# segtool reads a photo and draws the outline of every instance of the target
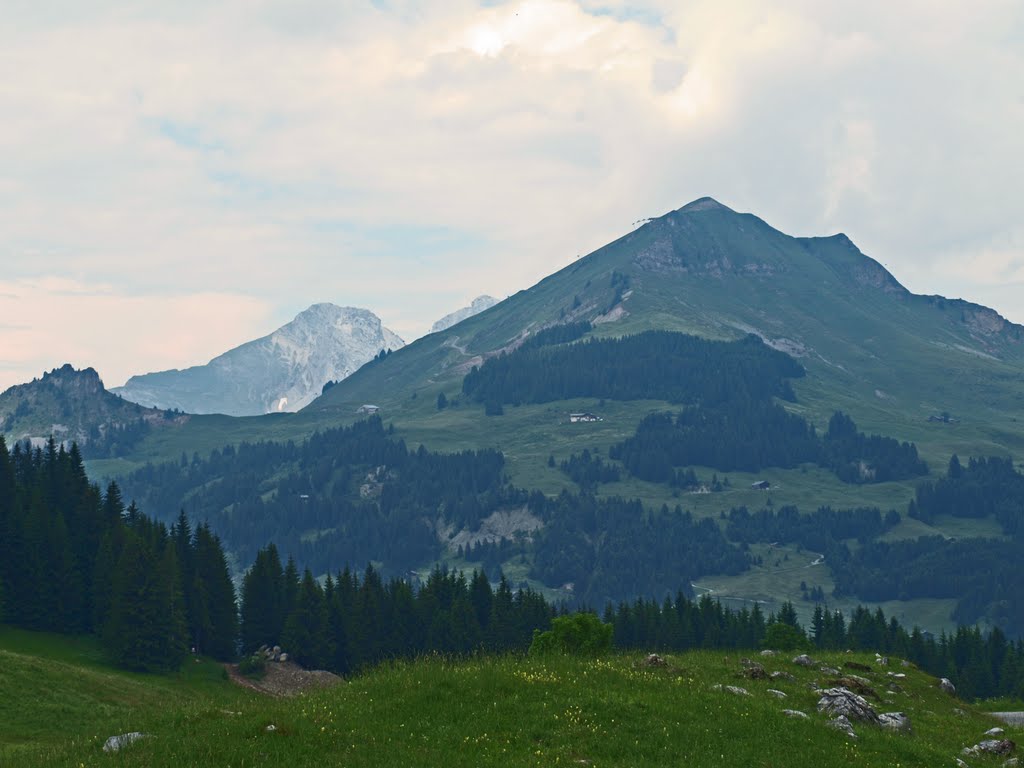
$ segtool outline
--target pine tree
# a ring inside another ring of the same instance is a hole
[[[328,614],[322,591],[307,568],[300,585],[295,605],[286,621],[281,642],[282,647],[301,665],[307,668],[325,668],[330,664],[333,652],[329,637],[329,627]]]
[[[243,653],[251,653],[262,645],[273,645],[279,642],[285,619],[284,576],[276,547],[272,544],[257,554],[255,561],[243,579],[241,606],[241,637]]]
[[[199,650],[225,662],[235,657],[238,631],[238,612],[235,592],[224,553],[219,539],[204,525],[199,525],[194,534],[194,556],[197,590],[201,588],[204,605],[204,616],[207,620],[204,647]]]
[[[143,671],[171,671],[179,666],[187,651],[184,608],[180,590],[178,569],[173,547],[167,545],[159,555],[133,530],[126,535],[114,578],[110,612],[101,637],[114,662],[129,669]]]

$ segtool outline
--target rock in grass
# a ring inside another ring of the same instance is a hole
[[[940,689],[944,692],[950,695],[956,695],[956,689],[953,683],[949,679],[945,678],[941,678],[939,685]]]
[[[775,671],[770,674],[770,679],[775,680],[780,680],[795,681],[795,677],[791,674],[787,672],[783,671]]]
[[[746,661],[742,675],[750,679],[767,679],[768,675],[764,668],[761,664],[754,662],[749,662],[749,660],[743,660]]]
[[[748,696],[752,695],[745,689],[737,686],[716,684],[712,688],[712,690],[729,692],[735,695]]]
[[[767,689],[767,693],[777,698],[782,699],[787,698],[787,694],[785,692],[775,689]]]
[[[884,728],[901,732],[910,732],[912,729],[910,719],[903,712],[894,712],[890,713],[883,713],[879,715],[880,724]]]
[[[995,737],[999,737],[1005,734],[1005,730],[1000,727],[994,727],[985,732],[984,736]]]
[[[876,699],[880,699],[877,693],[870,685],[870,681],[862,677],[854,675],[849,675],[838,678],[834,678],[830,680],[826,681],[830,688],[835,688],[839,687],[848,689],[859,695]]]
[[[804,667],[813,667],[816,663],[812,658],[805,654],[801,654],[792,660],[793,663]]]
[[[106,741],[103,747],[103,752],[116,752],[123,748],[139,740],[150,737],[150,734],[139,732],[131,732],[123,734],[109,737]]]
[[[781,711],[785,716],[793,718],[802,719],[809,719],[809,716],[805,713],[801,711],[790,709],[785,709]]]
[[[829,727],[839,730],[845,734],[848,738],[858,738],[849,719],[844,715],[840,715],[828,723]]]
[[[862,697],[843,687],[837,687],[822,691],[817,707],[818,711],[840,717],[876,725],[881,724],[878,715],[871,705]]]
[[[977,756],[985,754],[1004,756],[1010,755],[1016,749],[1016,744],[1010,740],[1005,739],[1001,740],[987,740],[980,742],[972,747],[963,748],[962,754],[966,756]]]

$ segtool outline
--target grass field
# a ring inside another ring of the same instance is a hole
[[[738,653],[698,652],[667,656],[667,668],[647,668],[638,654],[614,655],[600,659],[502,657],[452,661],[435,657],[378,668],[339,686],[289,699],[262,698],[230,686],[208,664],[174,677],[140,677],[104,668],[86,644],[4,630],[0,631],[0,676],[5,702],[0,725],[0,764],[31,768],[47,766],[231,766],[410,766],[667,766],[775,766],[793,768],[856,765],[873,767],[951,765],[962,748],[976,743],[996,722],[979,710],[939,692],[934,679],[909,668],[900,693],[887,692],[885,667],[866,674],[879,694],[878,711],[905,711],[914,726],[909,735],[858,724],[855,742],[828,727],[809,684],[827,685],[828,674],[791,664],[791,653],[762,659],[767,669],[790,672],[794,681],[741,680]],[[152,735],[112,756],[101,752],[108,735],[138,730]],[[837,667],[850,660],[873,664],[872,656],[824,655],[820,661]],[[751,695],[741,696],[713,688],[717,685],[742,685]],[[807,720],[785,717],[784,708],[807,712]],[[766,692],[770,687],[786,693],[783,701]],[[971,764],[999,765],[995,759]],[[1000,709],[1020,705],[1000,701]]]
[[[42,762],[54,765],[77,765],[71,754],[97,753],[108,736],[148,727],[162,714],[201,700],[211,707],[234,706],[253,697],[228,685],[221,666],[210,661],[188,662],[176,676],[137,675],[110,668],[93,638],[73,638],[0,627],[0,766],[35,765],[36,759],[28,755],[58,749],[68,757],[66,762]]]

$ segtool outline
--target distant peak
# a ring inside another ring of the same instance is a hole
[[[299,316],[309,314],[373,314],[370,310],[355,307],[341,306],[327,302],[315,303],[311,305],[306,309],[299,313]]]
[[[719,211],[727,211],[732,212],[732,210],[711,197],[705,196],[693,201],[682,208],[678,209],[678,213],[692,213],[716,210]]]
[[[43,374],[43,379],[54,378],[65,378],[78,377],[86,379],[99,379],[99,375],[95,369],[91,367],[84,368],[79,370],[74,368],[71,363],[65,363],[64,365]]]

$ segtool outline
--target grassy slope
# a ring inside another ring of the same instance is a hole
[[[91,661],[68,660],[59,643],[44,636],[40,650],[1,651],[5,706],[0,725],[3,764],[23,766],[270,766],[484,766],[591,765],[596,766],[733,765],[809,767],[855,764],[866,766],[917,766],[951,764],[962,747],[976,743],[995,722],[983,713],[939,692],[932,677],[906,669],[905,693],[887,694],[885,667],[868,674],[885,701],[877,704],[879,711],[905,711],[915,730],[909,736],[856,725],[860,738],[851,743],[814,711],[817,697],[807,686],[812,681],[824,684],[827,676],[795,666],[784,655],[763,660],[769,671],[780,668],[797,676],[791,683],[737,680],[740,653],[696,652],[669,657],[670,670],[646,670],[635,655],[617,655],[603,660],[488,658],[454,663],[435,658],[378,669],[339,687],[289,700],[262,699],[211,680],[133,676],[96,667]],[[155,735],[113,757],[100,751],[104,736],[138,728]],[[30,635],[1,633],[0,648],[36,641]],[[711,688],[717,683],[743,685],[752,695],[746,698]],[[850,659],[872,663],[867,656],[824,656],[823,661],[837,666]],[[785,707],[810,713],[809,721],[793,720],[780,714]],[[781,702],[765,691],[778,688],[789,696]],[[998,765],[1001,760],[975,761],[971,765]],[[21,742],[17,752],[9,751],[14,740]]]
[[[203,709],[230,708],[252,700],[252,696],[233,687],[223,678],[221,666],[211,662],[188,663],[178,675],[166,677],[132,674],[110,668],[93,640],[22,631],[0,625],[0,766],[33,765],[35,753],[56,750],[69,756],[66,760],[43,760],[44,764],[77,765],[76,754],[96,754],[109,735],[153,727],[171,712],[180,717],[193,703]]]

